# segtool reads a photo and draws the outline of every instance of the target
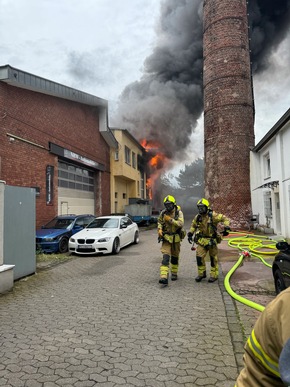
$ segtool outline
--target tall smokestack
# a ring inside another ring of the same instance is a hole
[[[205,195],[209,200],[213,208],[224,213],[231,218],[233,227],[244,229],[248,226],[248,222],[251,212],[250,175],[250,151],[254,144],[254,112],[248,32],[247,9],[246,0],[204,0],[204,29],[203,33],[204,75],[203,85],[204,91],[204,141],[205,163]]]

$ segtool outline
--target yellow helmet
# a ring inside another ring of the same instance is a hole
[[[174,197],[170,195],[167,195],[164,199],[164,203],[168,202],[172,202],[175,206],[176,205],[176,201]]]
[[[164,205],[167,211],[172,212],[176,205],[176,201],[174,197],[170,195],[167,195],[164,199]]]
[[[199,214],[206,214],[208,210],[210,205],[208,200],[204,198],[200,199],[197,203],[197,205]]]

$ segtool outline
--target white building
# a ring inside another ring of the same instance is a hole
[[[253,214],[257,215],[259,225],[272,228],[275,234],[280,235],[285,238],[290,238],[290,109],[289,109],[262,139],[251,151],[250,160],[250,169],[252,209]]]

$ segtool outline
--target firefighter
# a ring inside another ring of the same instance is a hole
[[[170,268],[171,270],[171,280],[173,281],[177,280],[180,250],[180,245],[183,235],[182,235],[184,223],[184,219],[183,212],[179,209],[173,196],[167,195],[164,199],[164,210],[162,210],[158,218],[158,240],[162,242],[161,248],[161,252],[163,256],[160,268],[160,275],[159,284],[168,285],[168,279]]]
[[[274,298],[266,307],[256,322],[250,336],[245,345],[245,350],[243,358],[244,366],[239,375],[236,382],[235,387],[251,387],[255,386],[266,387],[280,387],[290,385],[290,291],[289,287]]]
[[[195,279],[196,282],[199,282],[206,277],[206,269],[205,258],[208,252],[209,253],[211,266],[210,275],[208,282],[215,282],[218,278],[218,249],[217,244],[221,242],[223,236],[227,236],[230,230],[230,221],[225,215],[216,213],[210,209],[209,201],[203,197],[197,203],[198,213],[193,220],[189,231],[187,235],[189,243],[195,242],[197,244],[196,253],[196,258],[198,271],[198,275]],[[218,232],[217,227],[220,222],[224,225],[224,231],[221,233]]]

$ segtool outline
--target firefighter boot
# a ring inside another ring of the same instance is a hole
[[[209,283],[211,283],[215,282],[218,278],[214,277],[210,277],[208,280]]]
[[[168,278],[160,278],[159,281],[159,283],[163,285],[167,285],[168,283]]]
[[[204,271],[203,274],[199,274],[195,279],[196,282],[201,282],[202,279],[206,278],[206,271]]]

